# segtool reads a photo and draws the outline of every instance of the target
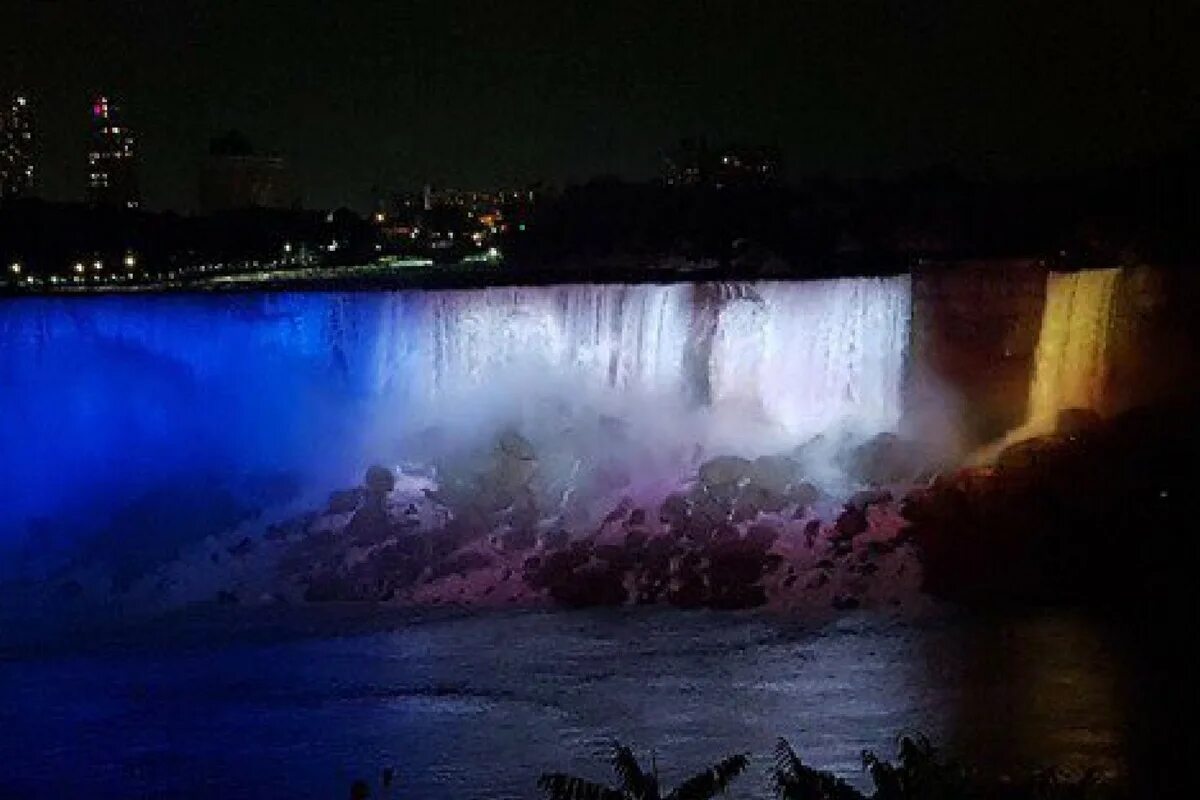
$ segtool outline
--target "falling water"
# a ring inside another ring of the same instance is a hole
[[[1045,304],[1036,352],[1034,374],[1029,397],[1029,411],[1023,432],[1029,436],[1052,432],[1059,411],[1072,408],[1102,410],[1108,366],[1107,360],[1115,289],[1121,270],[1113,268],[1069,273],[1051,273],[1047,278]]]
[[[734,404],[761,414],[795,436],[807,437],[837,429],[866,434],[895,429],[899,423],[901,383],[909,324],[910,306],[908,277],[897,278],[817,281],[802,284],[768,283],[731,287],[721,308],[709,371],[713,404]]]
[[[403,459],[404,431],[439,426],[455,435],[473,426],[512,424],[511,414],[548,440],[571,427],[580,410],[616,423],[649,452],[670,436],[677,451],[722,429],[721,445],[736,441],[750,419],[773,438],[745,446],[787,449],[814,434],[840,428],[868,435],[897,425],[909,316],[909,280],[902,277],[793,283],[560,286],[434,293],[297,294],[17,300],[0,304],[0,497],[2,540],[36,517],[53,517],[73,507],[85,518],[99,518],[161,484],[185,485],[203,473],[236,476],[283,469],[303,477],[316,491],[352,482],[368,459]],[[607,434],[596,434],[585,446],[611,458]]]

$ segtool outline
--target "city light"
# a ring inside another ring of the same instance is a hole
[[[131,253],[127,253],[124,258],[124,265],[128,268],[133,269],[137,264],[137,260],[135,254]]]
[[[13,274],[20,275],[22,271],[22,266],[19,262],[15,262],[10,265],[10,270]]]
[[[92,265],[94,270],[99,271],[103,269],[103,263],[99,260],[95,260]]]
[[[85,270],[85,265],[81,262],[76,262],[73,266],[74,271],[77,273],[83,273]]]

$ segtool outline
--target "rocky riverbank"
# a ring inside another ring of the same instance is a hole
[[[658,604],[687,608],[809,610],[919,607],[921,571],[900,510],[900,499],[920,472],[920,459],[913,445],[886,434],[844,450],[838,466],[849,489],[839,495],[806,478],[806,449],[755,458],[725,455],[699,460],[691,474],[676,481],[626,483],[596,497],[572,496],[579,482],[565,486],[523,436],[508,430],[497,436],[489,453],[459,461],[454,469],[369,467],[361,485],[331,494],[324,508],[291,516],[256,531],[241,529],[208,539],[163,569],[147,576],[130,595],[146,605],[171,606],[198,601],[256,604],[362,601],[424,606],[547,606],[576,607]]]
[[[1196,565],[1194,542],[1191,537],[1189,492],[1200,438],[1192,409],[1163,407],[1128,412],[1107,420],[1078,408],[1060,412],[1054,432],[1015,442],[999,452],[991,463],[945,474],[908,498],[902,511],[924,568],[924,589],[937,596],[974,605],[1011,605],[1015,603],[1077,603],[1133,609],[1148,602],[1159,612],[1183,600]]]

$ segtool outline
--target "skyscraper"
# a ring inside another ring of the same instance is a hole
[[[120,109],[107,96],[99,95],[93,101],[91,112],[92,128],[89,156],[88,197],[92,204],[125,208],[137,208],[140,204],[133,134],[121,120]]]
[[[34,188],[35,172],[35,138],[32,103],[28,95],[18,91],[10,97],[8,102],[0,111],[0,200],[12,199],[29,196]]]

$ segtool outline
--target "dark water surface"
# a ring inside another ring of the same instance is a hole
[[[612,736],[654,753],[668,783],[724,754],[748,749],[756,756],[751,772],[735,785],[733,797],[767,797],[766,770],[774,738],[786,735],[806,761],[863,783],[858,754],[866,747],[891,755],[895,734],[916,729],[989,769],[1002,770],[1051,764],[1124,773],[1130,761],[1127,661],[1105,627],[1072,615],[1044,615],[983,623],[946,619],[914,625],[863,614],[818,627],[757,615],[634,611],[618,613],[527,613],[411,618],[354,625],[318,625],[298,635],[293,624],[243,629],[235,636],[221,620],[182,621],[80,653],[9,652],[0,663],[0,797],[108,797],[342,798],[351,780],[394,764],[401,775],[402,796],[426,798],[536,797],[536,776],[551,768],[607,779],[603,753]]]

